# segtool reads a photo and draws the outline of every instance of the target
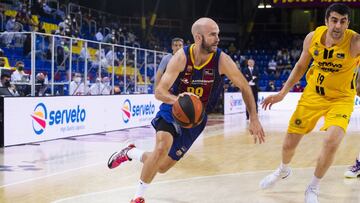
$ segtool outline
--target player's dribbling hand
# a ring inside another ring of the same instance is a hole
[[[263,130],[262,125],[260,123],[258,119],[254,120],[251,120],[249,126],[249,131],[251,135],[252,135],[254,139],[254,140],[255,145],[258,141],[259,144],[261,144],[265,142],[265,134]]]
[[[269,111],[271,109],[272,105],[279,102],[283,100],[284,97],[285,96],[279,93],[276,94],[272,95],[271,95],[267,97],[263,100],[261,104],[263,109],[266,110],[267,110],[267,107],[269,107]]]

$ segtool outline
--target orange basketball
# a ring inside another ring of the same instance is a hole
[[[173,105],[172,110],[172,114],[174,119],[181,127],[186,128],[191,128],[196,126],[201,123],[205,115],[205,111],[202,103],[199,98],[193,95],[187,95],[187,94],[179,98]]]

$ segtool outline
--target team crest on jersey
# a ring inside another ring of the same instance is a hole
[[[299,126],[299,124],[300,126],[302,122],[301,119],[296,119],[295,122],[295,124]]]
[[[182,157],[183,152],[181,150],[177,150],[176,153],[176,155],[180,157],[181,155]]]
[[[344,59],[345,58],[345,54],[343,53],[337,53],[336,56],[338,59]]]
[[[314,55],[317,56],[319,55],[319,51],[316,49],[315,48]]]
[[[205,75],[212,76],[214,75],[214,73],[212,69],[206,69],[208,70],[204,70]]]
[[[182,78],[181,81],[185,84],[189,84],[189,80],[186,78]]]

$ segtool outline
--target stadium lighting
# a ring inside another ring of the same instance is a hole
[[[265,6],[263,3],[260,3],[258,6],[258,8],[262,9],[266,7]]]
[[[273,7],[269,4],[268,4],[264,7],[268,8],[272,8]]]

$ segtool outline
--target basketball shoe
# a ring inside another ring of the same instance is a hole
[[[130,201],[132,202],[129,203],[145,203],[145,202],[144,198],[140,197],[137,198]]]
[[[360,176],[360,162],[357,158],[354,165],[349,167],[349,168],[344,174],[345,177],[348,178],[358,178],[356,177]]]
[[[309,185],[305,192],[305,203],[318,203],[318,199],[319,189],[318,187],[310,186]]]
[[[108,161],[108,167],[111,169],[118,167],[120,164],[126,161],[130,161],[133,159],[131,159],[127,156],[127,152],[133,148],[135,148],[135,145],[133,144],[131,144],[127,147],[126,147],[120,151],[113,154],[111,156]]]
[[[290,176],[292,172],[291,170],[292,169],[288,167],[287,169],[282,170],[279,168],[274,172],[270,174],[261,180],[260,184],[260,188],[262,189],[266,189],[270,188],[274,186],[276,182],[282,179],[285,179]]]

